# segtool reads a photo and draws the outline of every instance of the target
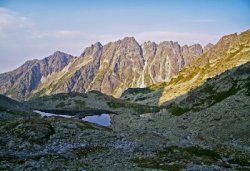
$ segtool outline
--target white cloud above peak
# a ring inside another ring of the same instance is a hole
[[[0,8],[0,29],[1,33],[2,31],[11,29],[15,28],[26,27],[28,25],[27,18],[25,16],[21,16],[5,8]]]

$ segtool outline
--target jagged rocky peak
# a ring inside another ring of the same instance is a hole
[[[235,34],[229,34],[231,35],[224,36],[219,40],[217,44],[221,46],[220,47],[224,48],[220,50],[226,49],[231,46],[231,47],[233,46],[237,46],[239,43],[239,41],[237,33],[233,33]]]
[[[231,48],[233,48],[233,49],[239,46],[240,42],[239,40],[239,36],[235,33],[233,34],[227,35],[222,37],[218,42],[218,43],[210,48],[207,52],[204,57],[208,60],[206,61],[211,61],[218,58],[219,57],[226,53],[226,52],[230,51]]]
[[[54,56],[58,56],[66,54],[67,53],[62,52],[58,50],[56,51],[51,55]]]
[[[197,55],[201,55],[203,53],[203,49],[201,45],[199,44],[195,44],[190,46],[189,45],[189,50],[192,54],[193,53]]]
[[[123,39],[116,42],[115,41],[115,45],[116,43],[120,44],[121,47],[134,48],[139,47],[140,46],[134,37],[127,37],[123,38]]]
[[[163,41],[165,42],[161,42],[158,46],[158,48],[157,53],[159,50],[159,53],[163,53],[161,52],[164,51],[168,53],[164,55],[177,55],[179,57],[181,54],[181,48],[178,42],[168,41]]]
[[[60,51],[55,51],[53,54],[43,59],[46,60],[54,62],[52,61],[59,61],[57,60],[63,61],[67,61],[73,59],[71,58],[75,58],[71,55]]]
[[[250,43],[249,39],[250,35],[250,29],[249,29],[245,31],[240,34],[239,37],[241,44],[245,44],[246,45]]]
[[[165,42],[161,42],[158,46],[157,48],[157,52],[158,56],[160,54],[166,56],[166,55],[171,56],[177,55],[178,57],[182,55],[181,54],[180,48],[181,48],[178,42],[168,41],[163,41]]]
[[[179,52],[181,47],[178,42],[173,42],[173,46],[174,48],[179,50]]]
[[[103,56],[106,60],[108,58],[112,59],[110,57],[118,55],[119,59],[126,57],[131,58],[138,57],[138,55],[142,57],[142,51],[141,47],[135,39],[134,37],[126,37],[122,39],[117,41],[106,44],[103,49]],[[115,57],[114,59],[116,59]]]
[[[189,46],[185,45],[181,47],[181,48],[184,61],[185,66],[186,65],[190,63],[192,61],[199,56],[203,54],[203,49],[201,45],[199,44],[194,44]]]
[[[149,47],[157,47],[157,44],[156,43],[151,41],[146,41],[148,42],[145,42],[141,45],[143,49]]]
[[[42,60],[41,60],[40,64],[41,68],[41,71],[46,71],[46,69],[49,73],[47,74],[51,74],[53,72],[57,72],[61,70],[73,60],[74,58],[73,56],[66,53],[59,51],[57,51],[53,53],[53,54]]]
[[[229,41],[233,39],[237,38],[238,34],[237,33],[233,33],[233,34],[226,35],[221,38],[218,42],[219,44],[220,42],[221,41]]]
[[[132,43],[136,42],[137,43],[136,39],[134,37],[130,37],[129,36],[125,37],[119,41],[126,43]]]
[[[100,51],[101,49],[102,51],[103,45],[99,42],[94,43],[96,44],[92,44],[89,48],[88,46],[80,56],[81,57],[88,55],[91,55],[96,53]]]
[[[159,46],[165,46],[172,47],[173,45],[173,41],[164,41],[160,43]]]
[[[44,59],[48,59],[46,60],[53,62],[60,61],[64,63],[66,63],[74,58],[72,55],[59,51],[55,51],[54,53],[46,58]]]
[[[147,60],[154,57],[156,53],[157,49],[157,45],[158,46],[155,42],[147,41],[148,42],[144,42],[141,46],[142,46],[143,54],[144,59]]]
[[[191,53],[197,55],[201,55],[203,53],[203,49],[201,45],[199,44],[194,44],[189,46],[187,45],[182,46],[182,52],[185,53]]]
[[[99,42],[97,42],[92,46],[101,48],[103,45]]]
[[[209,44],[205,45],[203,49],[204,53],[211,49],[214,45],[211,43],[207,43]]]
[[[103,45],[99,42],[94,43],[96,44],[91,45],[91,47],[95,52],[98,51],[103,48]]]

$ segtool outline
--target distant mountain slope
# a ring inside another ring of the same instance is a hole
[[[0,92],[1,94],[5,94],[11,97],[21,99],[29,95],[32,90],[36,89],[39,84],[42,83],[44,78],[49,76],[64,69],[68,64],[74,60],[74,57],[70,55],[58,51],[48,57],[41,60],[37,60],[37,59],[25,62],[23,65],[16,69],[12,71],[6,73],[0,74]]]
[[[168,101],[185,94],[191,90],[205,83],[209,79],[228,70],[250,61],[250,29],[238,35],[234,34],[222,37],[217,44],[212,47],[211,49],[188,65],[184,68],[175,76],[168,82],[164,83],[156,84],[146,88],[142,89],[130,89],[124,92],[122,96],[123,99],[127,99],[128,101],[151,105],[163,104]]]
[[[77,58],[61,52],[56,52],[52,55],[42,60],[37,60],[29,61],[17,69],[8,73],[0,74],[0,93],[4,94],[16,99],[25,99],[45,95],[68,92],[85,92],[93,90],[97,90],[109,95],[119,97],[125,89],[132,87],[143,87],[168,80],[177,73],[187,64],[191,62],[203,53],[202,45],[196,44],[189,46],[186,45],[182,47],[177,42],[165,41],[159,44],[152,42],[146,42],[141,45],[132,37],[125,37],[124,39],[109,43],[103,46],[98,42],[85,49],[83,53]]]

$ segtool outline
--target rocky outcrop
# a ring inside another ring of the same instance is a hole
[[[100,67],[100,63],[103,47],[98,41],[97,43],[87,48],[86,49],[76,61],[70,66],[70,70],[74,69],[74,72],[70,79],[66,82],[65,83],[63,88],[60,92],[70,92],[74,91],[79,92],[85,92],[90,84],[94,79]],[[75,71],[74,68],[80,68]]]
[[[146,72],[142,73],[144,74],[144,83],[142,79],[142,82],[144,85],[148,85],[151,83],[156,83],[165,81],[169,79],[181,69],[184,65],[183,57],[181,51],[180,45],[176,42],[169,41],[165,41],[156,46],[156,47],[155,51],[151,52],[151,53],[155,55],[149,55],[147,59],[147,64],[148,66]],[[148,48],[147,51],[149,51]]]
[[[193,44],[195,45],[188,46],[186,45],[182,47],[182,52],[184,60],[184,62],[186,65],[193,61],[195,58],[203,54],[203,49],[201,45],[199,44]]]
[[[89,90],[98,90],[107,94],[118,95],[125,89],[128,87],[133,87],[139,85],[138,78],[140,77],[142,69],[143,69],[144,61],[142,54],[142,50],[140,46],[137,42],[133,37],[127,37],[123,39],[109,44],[108,44],[103,47],[103,51],[100,63],[100,67],[97,73],[95,78],[89,87]]]
[[[205,46],[204,47],[204,54],[206,52],[213,47],[213,44],[209,43]]]

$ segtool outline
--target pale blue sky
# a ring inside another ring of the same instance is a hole
[[[204,45],[210,42],[215,44],[222,35],[238,32],[239,33],[250,28],[250,0],[145,0],[42,0],[0,0],[0,58],[2,62],[0,64],[0,72],[8,71],[17,67],[29,59],[39,58],[43,58],[58,50],[77,56],[88,46],[98,41],[104,44],[110,41],[121,39],[126,36],[133,36],[141,43],[148,40],[154,41],[158,43],[165,40],[170,40],[177,41],[182,45],[187,44],[200,43]]]

